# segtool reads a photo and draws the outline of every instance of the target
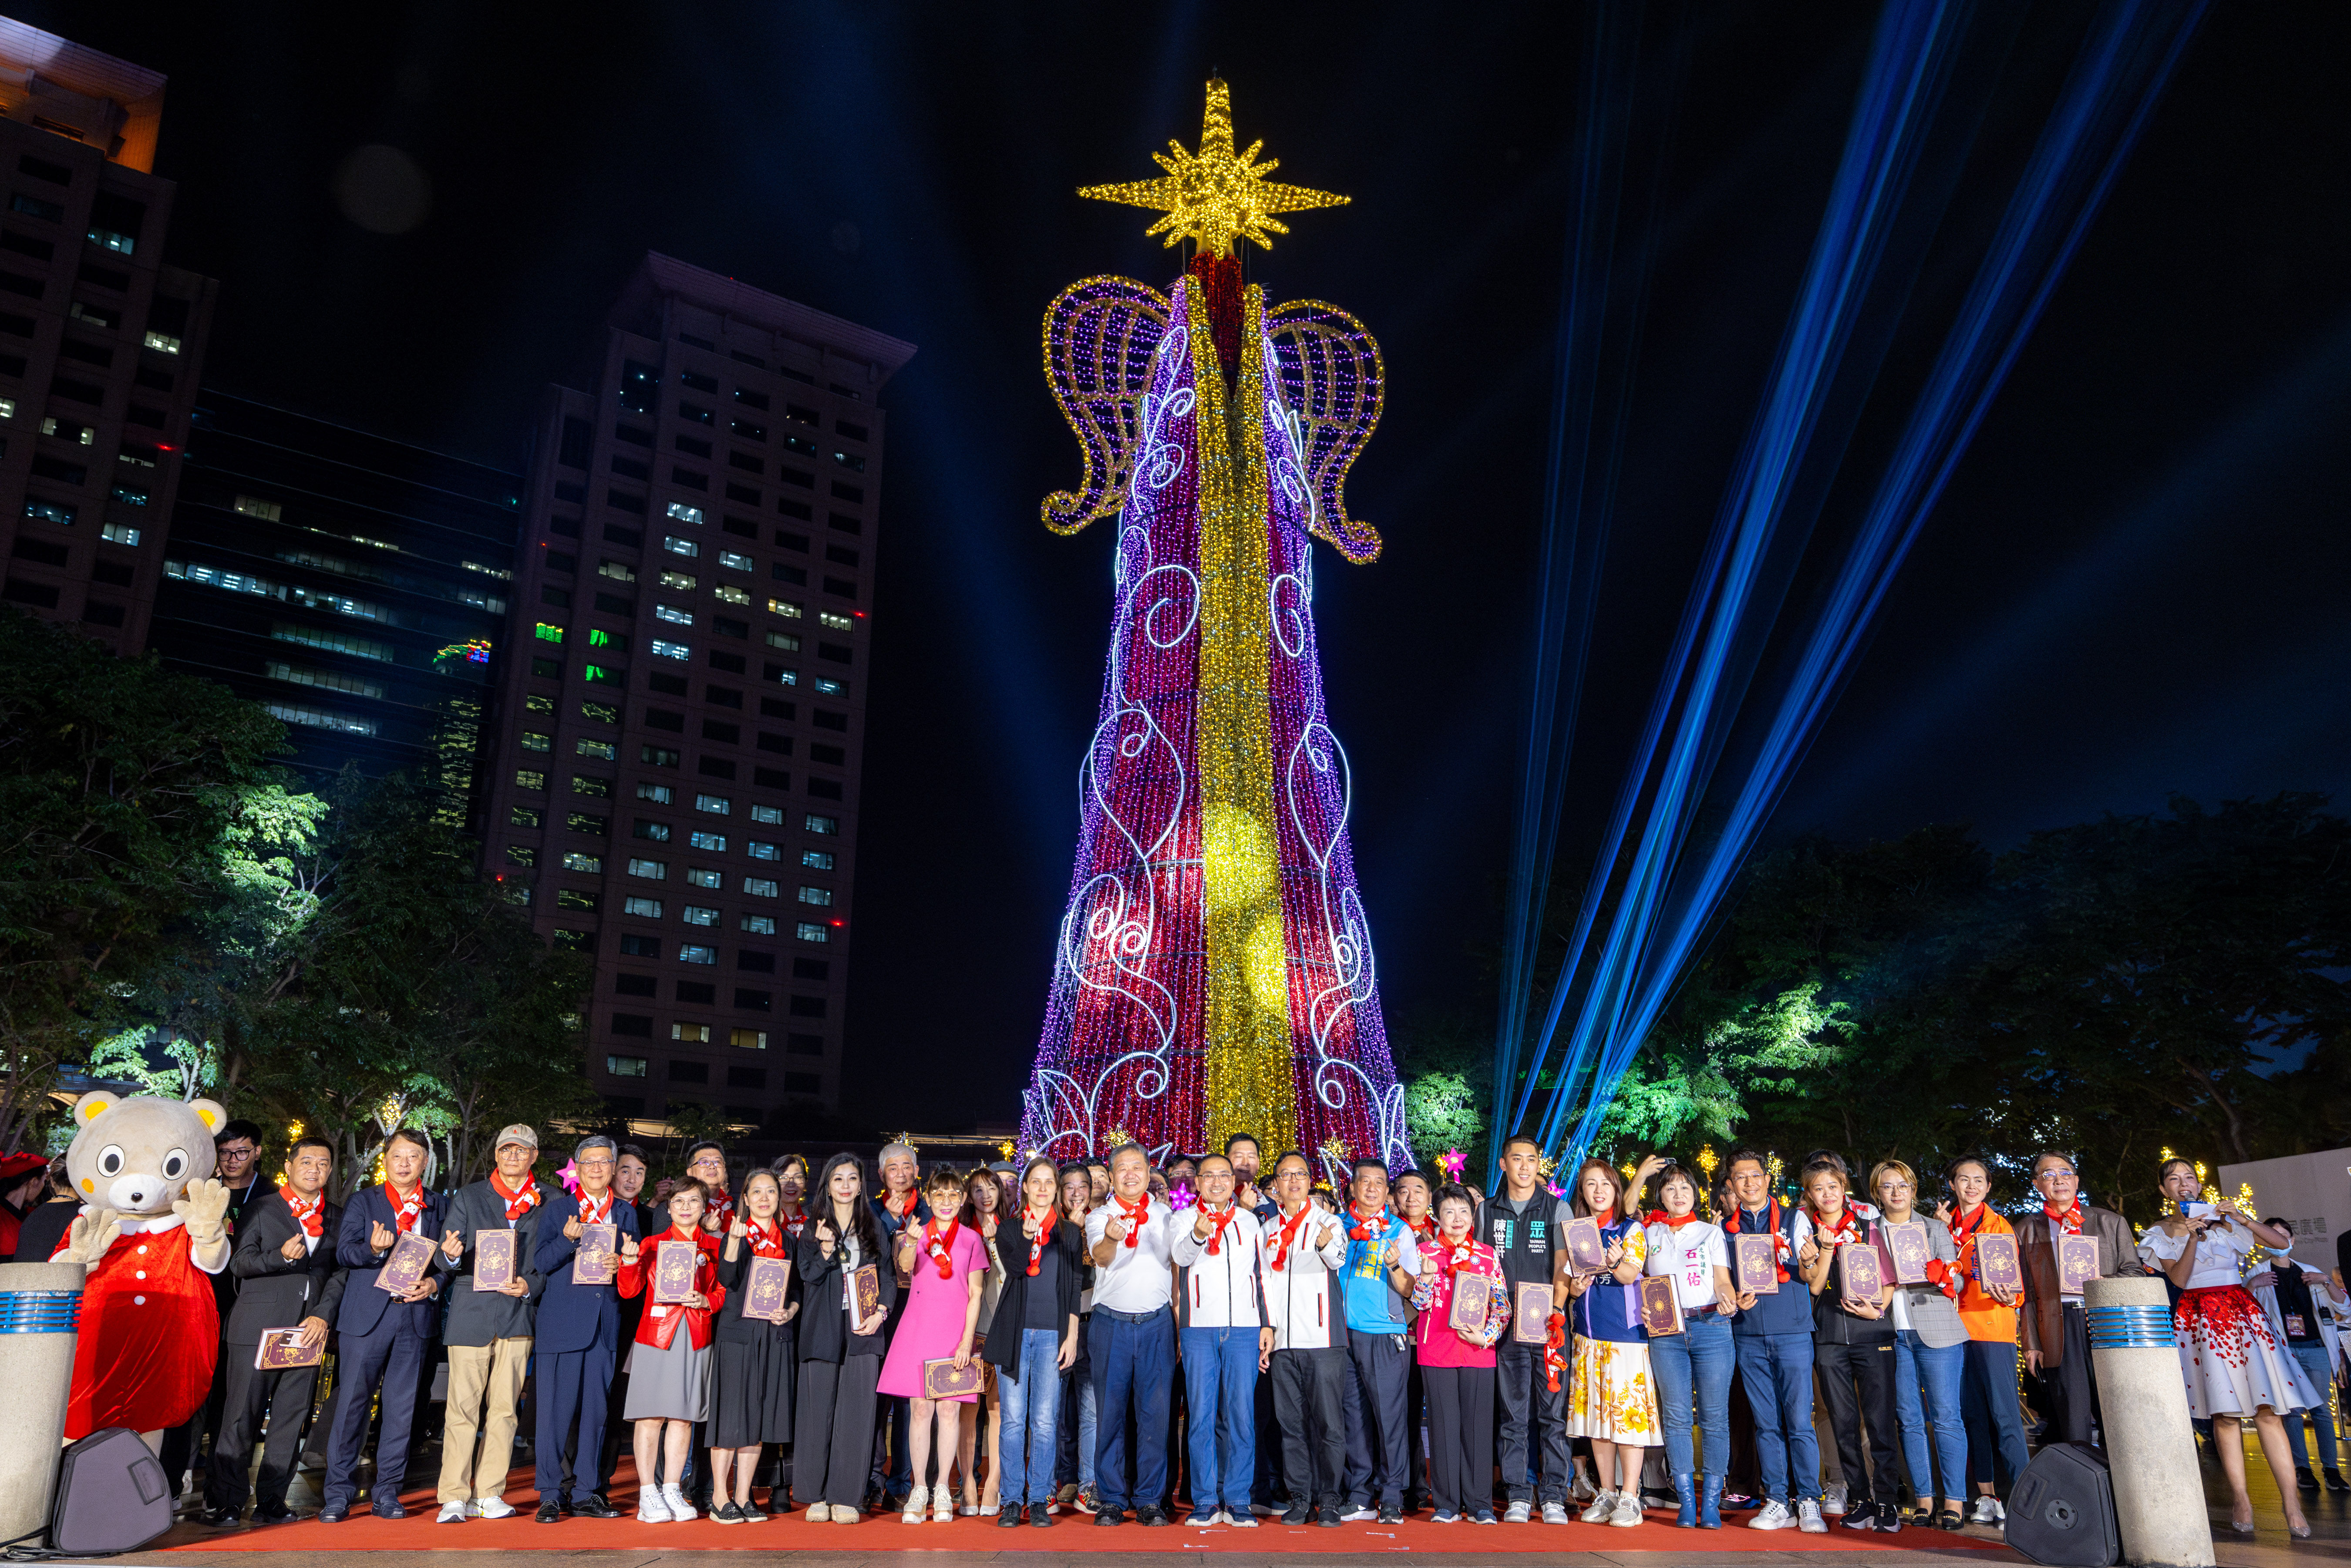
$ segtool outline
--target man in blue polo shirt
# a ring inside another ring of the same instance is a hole
[[[1409,1296],[1421,1264],[1411,1229],[1388,1209],[1389,1174],[1383,1161],[1365,1157],[1353,1162],[1345,1216],[1348,1245],[1342,1281],[1355,1399],[1349,1402],[1348,1462],[1344,1486],[1347,1520],[1372,1520],[1391,1523],[1399,1521],[1410,1471],[1410,1416],[1406,1398],[1411,1351],[1407,1333]]]

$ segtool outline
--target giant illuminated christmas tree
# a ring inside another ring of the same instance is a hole
[[[1347,198],[1268,182],[1257,144],[1236,155],[1226,86],[1211,81],[1200,151],[1155,154],[1165,178],[1080,193],[1165,212],[1149,232],[1195,244],[1189,264],[1166,295],[1127,277],[1092,277],[1064,291],[1045,317],[1045,373],[1084,451],[1081,486],[1046,499],[1044,521],[1063,534],[1114,516],[1114,619],[1098,725],[1080,770],[1082,823],[1070,903],[1059,935],[1050,998],[1025,1113],[1023,1145],[1065,1158],[1133,1140],[1154,1151],[1217,1149],[1232,1132],[1315,1153],[1327,1170],[1355,1155],[1405,1158],[1402,1102],[1382,1027],[1368,929],[1351,860],[1348,762],[1326,720],[1311,614],[1311,535],[1359,564],[1377,558],[1378,535],[1345,513],[1342,484],[1379,416],[1383,371],[1376,345],[1353,316],[1316,300],[1266,307],[1260,288],[1242,284],[1235,243],[1289,232],[1272,214],[1343,204]]]

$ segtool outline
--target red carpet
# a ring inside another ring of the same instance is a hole
[[[655,1549],[664,1551],[1001,1551],[1083,1552],[1196,1550],[1303,1554],[1429,1551],[1504,1553],[1594,1551],[1705,1552],[1726,1557],[1754,1552],[1882,1552],[1959,1546],[2004,1554],[1998,1539],[1909,1528],[1896,1536],[1832,1528],[1824,1536],[1745,1529],[1743,1513],[1727,1516],[1724,1530],[1702,1532],[1676,1529],[1669,1512],[1652,1511],[1646,1524],[1627,1529],[1576,1523],[1565,1527],[1433,1525],[1425,1514],[1389,1527],[1367,1521],[1336,1528],[1283,1526],[1144,1529],[1132,1523],[1106,1531],[1084,1514],[1064,1512],[1052,1531],[1003,1529],[988,1517],[906,1526],[895,1516],[869,1516],[853,1525],[810,1524],[799,1511],[758,1524],[719,1525],[704,1517],[680,1525],[636,1521],[634,1470],[624,1458],[612,1488],[614,1503],[631,1515],[612,1521],[572,1518],[553,1525],[536,1524],[529,1471],[517,1469],[507,1497],[520,1511],[510,1519],[438,1525],[430,1486],[403,1494],[410,1517],[392,1521],[360,1512],[338,1526],[306,1521],[263,1530],[208,1531],[182,1524],[154,1550],[313,1552],[366,1551],[409,1553],[437,1549],[512,1552]]]

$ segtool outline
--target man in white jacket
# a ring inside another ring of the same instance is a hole
[[[1311,1170],[1304,1155],[1292,1150],[1277,1161],[1273,1185],[1277,1207],[1261,1240],[1265,1301],[1274,1336],[1270,1361],[1283,1469],[1290,1502],[1282,1522],[1294,1526],[1308,1521],[1334,1528],[1343,1521],[1339,1498],[1345,1468],[1344,1383],[1351,1374],[1341,1276],[1347,1252],[1347,1237],[1336,1216],[1310,1203]]]
[[[1172,1220],[1171,1259],[1177,1271],[1176,1304],[1188,1418],[1192,1513],[1184,1522],[1198,1528],[1218,1523],[1252,1527],[1258,1522],[1249,1507],[1256,1448],[1255,1392],[1258,1376],[1266,1370],[1275,1340],[1261,1284],[1261,1228],[1255,1215],[1236,1203],[1236,1174],[1228,1157],[1212,1154],[1200,1160],[1196,1175],[1199,1202]]]

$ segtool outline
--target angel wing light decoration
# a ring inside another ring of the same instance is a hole
[[[1057,1158],[1101,1152],[1113,1131],[1154,1151],[1220,1149],[1228,1134],[1248,1133],[1266,1149],[1314,1148],[1332,1176],[1350,1156],[1409,1157],[1348,835],[1349,766],[1325,716],[1311,612],[1313,537],[1358,564],[1377,559],[1379,535],[1346,511],[1343,483],[1380,415],[1384,371],[1377,346],[1354,317],[1317,300],[1268,307],[1258,286],[1243,286],[1234,244],[1289,232],[1270,214],[1344,204],[1345,197],[1267,182],[1259,143],[1236,155],[1226,85],[1211,81],[1200,152],[1159,155],[1166,178],[1080,193],[1163,211],[1150,233],[1195,241],[1195,253],[1167,294],[1121,277],[1082,280],[1055,299],[1044,320],[1045,375],[1082,449],[1079,487],[1047,497],[1042,518],[1057,533],[1115,517],[1113,623],[1098,725],[1080,769],[1081,838],[1020,1141]]]

